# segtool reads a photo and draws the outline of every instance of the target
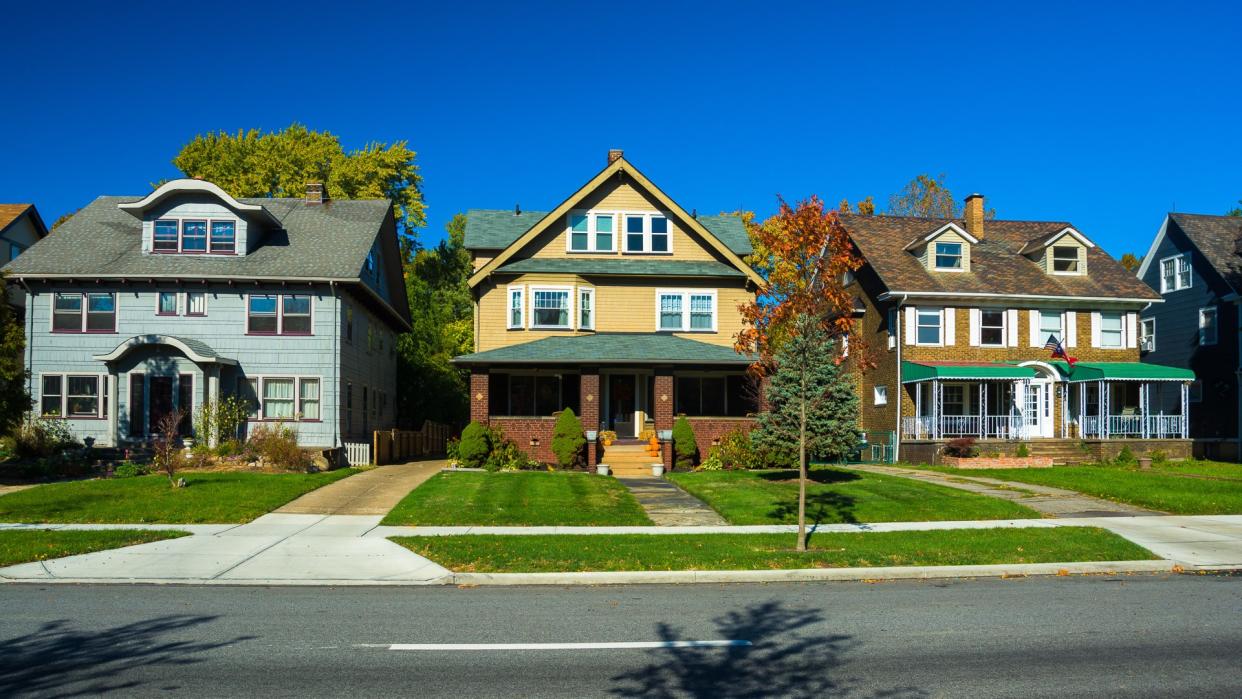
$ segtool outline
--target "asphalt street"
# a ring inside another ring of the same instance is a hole
[[[562,588],[256,587],[0,585],[0,696],[65,696],[69,695],[166,696],[656,697],[861,696],[905,697],[1242,696],[1242,577],[1162,575],[919,582]]]

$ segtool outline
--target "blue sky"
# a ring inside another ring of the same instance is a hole
[[[418,152],[429,216],[423,242],[438,241],[449,217],[468,208],[551,208],[603,165],[607,148],[616,147],[685,207],[711,213],[742,208],[770,214],[778,193],[790,199],[817,193],[831,202],[873,195],[882,203],[918,172],[947,173],[954,193],[982,192],[1001,218],[1070,220],[1114,254],[1145,251],[1166,210],[1222,213],[1242,197],[1242,97],[1237,32],[1242,16],[1240,3],[1125,4],[1069,3],[832,3],[519,3],[302,3],[259,3],[16,3],[7,9],[0,64],[6,67],[4,108],[0,109],[0,202],[35,202],[48,222],[102,194],[144,194],[153,181],[178,175],[169,160],[193,134],[210,130],[277,129],[296,121],[340,135],[347,148],[404,138]]]

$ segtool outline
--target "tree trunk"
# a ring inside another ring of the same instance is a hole
[[[807,439],[807,412],[806,405],[807,381],[805,368],[801,373],[800,419],[799,434],[799,476],[798,517],[797,551],[807,551],[806,516],[806,493],[808,472],[806,447]]]

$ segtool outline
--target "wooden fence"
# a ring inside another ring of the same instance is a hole
[[[403,462],[427,456],[444,454],[446,443],[451,434],[450,426],[426,420],[420,430],[390,430],[374,432],[372,444],[372,462],[378,465]]]

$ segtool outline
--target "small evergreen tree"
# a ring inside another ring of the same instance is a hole
[[[458,448],[458,453],[461,464],[465,467],[472,468],[482,468],[492,449],[491,434],[487,427],[476,421],[471,421],[463,431]]]
[[[774,354],[775,371],[765,393],[770,410],[759,415],[759,427],[753,434],[756,444],[791,460],[796,457],[800,469],[798,550],[806,550],[805,507],[808,459],[811,454],[838,458],[847,455],[857,446],[859,437],[857,426],[859,403],[851,377],[843,371],[833,342],[821,325],[805,315],[797,319],[796,330]]]
[[[580,466],[583,461],[582,456],[586,441],[581,422],[571,408],[565,408],[559,415],[555,424],[552,442],[552,450],[561,468],[568,468]]]
[[[31,398],[26,387],[27,372],[25,368],[25,334],[23,326],[13,309],[7,302],[7,286],[5,277],[0,275],[0,434],[7,434],[22,422],[23,417],[31,408]]]
[[[676,468],[684,470],[693,469],[698,453],[696,438],[693,427],[685,416],[680,416],[673,426],[672,435],[675,459],[674,464]]]

